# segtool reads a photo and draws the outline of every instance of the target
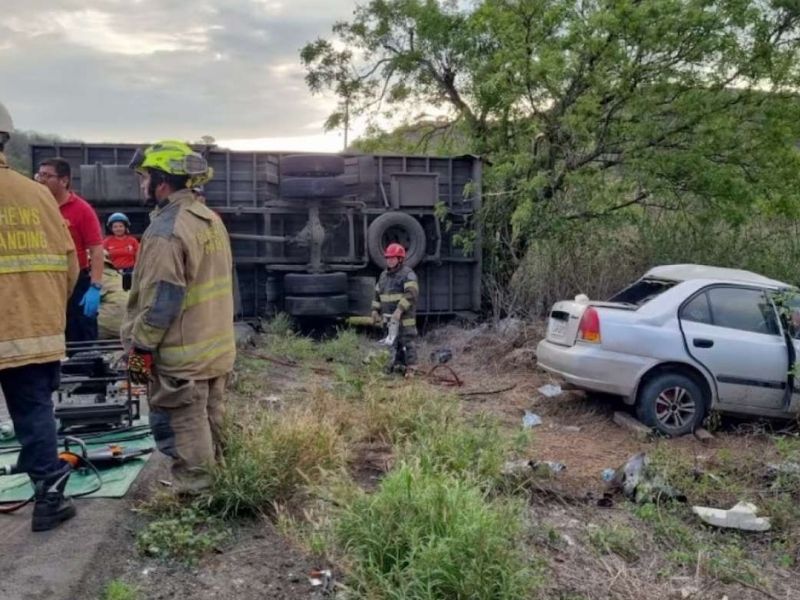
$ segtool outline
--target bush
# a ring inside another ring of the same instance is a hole
[[[297,411],[278,414],[262,411],[238,416],[239,425],[228,422],[224,436],[224,462],[212,470],[213,480],[212,488],[206,499],[207,506],[215,514],[225,517],[266,513],[271,511],[274,503],[288,500],[308,481],[314,481],[322,470],[336,468],[345,465],[345,448],[334,424],[309,412]]]
[[[177,560],[192,565],[202,556],[225,541],[229,535],[219,520],[209,516],[205,512],[194,507],[184,507],[171,517],[158,519],[150,523],[137,535],[137,548],[141,554],[153,557]]]
[[[387,476],[373,495],[362,494],[337,515],[334,524],[334,537],[350,564],[354,587],[367,597],[411,600],[456,599],[528,599],[534,584],[533,574],[520,548],[522,505],[511,502],[488,502],[477,487],[444,473],[421,469],[417,466],[403,465]]]

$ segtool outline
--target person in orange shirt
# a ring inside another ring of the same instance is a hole
[[[138,240],[129,234],[130,221],[125,214],[118,212],[111,215],[107,221],[107,226],[112,233],[104,239],[103,245],[114,268],[121,272],[123,276],[123,288],[126,290],[130,288],[131,276],[135,264],[139,246]]]

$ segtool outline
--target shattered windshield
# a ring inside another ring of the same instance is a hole
[[[667,290],[674,286],[677,282],[668,280],[652,279],[641,279],[611,297],[608,302],[624,303],[640,307]]]

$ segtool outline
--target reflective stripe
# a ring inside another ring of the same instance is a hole
[[[223,296],[233,294],[232,281],[231,276],[226,276],[207,281],[201,284],[192,286],[188,288],[182,307],[187,308],[212,299]]]
[[[36,356],[55,353],[59,353],[63,354],[65,350],[65,337],[63,333],[53,335],[19,339],[0,341],[0,358],[7,359],[23,356]]]
[[[156,348],[165,335],[166,330],[147,324],[143,319],[139,319],[132,333],[132,336],[134,345],[144,350],[152,350]]]
[[[0,273],[39,272],[47,271],[62,272],[67,272],[67,255],[31,254],[24,255],[0,256]]]
[[[168,367],[177,367],[186,366],[200,361],[212,359],[231,351],[235,351],[235,339],[232,332],[226,332],[225,334],[196,343],[180,346],[166,347],[162,346],[158,350],[159,362]]]
[[[418,290],[419,289],[418,284],[416,281],[409,281],[404,283],[404,288],[405,290],[412,289]]]
[[[408,298],[402,297],[398,303],[398,307],[402,308],[404,311],[409,309],[411,306],[411,302],[407,299]]]
[[[416,318],[412,317],[412,318],[403,319],[401,322],[402,326],[407,327],[411,327],[416,326]]]
[[[396,302],[402,299],[404,294],[400,293],[393,293],[391,294],[380,294],[380,298],[381,302],[385,302],[388,303],[392,302]]]

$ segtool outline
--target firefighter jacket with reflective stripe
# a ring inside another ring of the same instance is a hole
[[[123,344],[153,352],[155,366],[159,373],[176,378],[191,380],[211,379],[232,371],[235,355],[233,316],[232,258],[228,234],[219,216],[204,205],[204,201],[185,189],[174,193],[151,214],[151,223],[142,237],[122,331]]]
[[[6,162],[4,155],[0,152],[0,305],[3,311],[0,333],[0,369],[4,369],[59,360],[64,356],[67,302],[78,278],[78,264],[72,239],[59,211],[56,201],[46,188],[11,170]]]
[[[375,298],[372,305],[373,309],[380,312],[387,321],[398,308],[402,311],[400,334],[408,336],[417,336],[416,321],[416,307],[419,291],[417,276],[412,269],[406,266],[402,266],[394,272],[386,270],[382,272],[376,284]]]

